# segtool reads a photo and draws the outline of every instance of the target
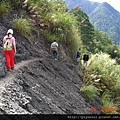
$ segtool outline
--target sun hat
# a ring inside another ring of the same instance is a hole
[[[10,28],[7,32],[7,35],[9,33],[13,34],[13,30],[11,29]]]

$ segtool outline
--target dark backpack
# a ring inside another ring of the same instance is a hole
[[[5,77],[7,72],[6,68],[5,61],[4,59],[0,59],[0,78],[3,77]]]

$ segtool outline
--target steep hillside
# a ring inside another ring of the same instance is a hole
[[[19,67],[15,71],[14,75],[10,75],[14,73],[9,73],[5,79],[1,79],[1,85],[3,86],[1,94],[1,108],[5,113],[12,114],[28,114],[32,113],[37,114],[92,114],[91,108],[94,106],[99,107],[98,103],[94,102],[95,103],[89,103],[89,102],[85,100],[84,95],[80,92],[80,88],[83,84],[81,78],[81,73],[79,69],[75,66],[64,63],[57,61],[52,60],[43,58],[40,58],[23,64],[23,66]],[[4,82],[7,81],[7,83]],[[98,110],[97,113],[99,113]]]
[[[74,65],[63,61],[54,61],[48,51],[50,46],[45,37],[41,33],[37,34],[38,33],[34,33],[30,36],[34,35],[34,39],[30,42],[26,38],[21,36],[14,29],[14,35],[16,39],[17,47],[17,53],[15,56],[15,60],[16,62],[14,71],[10,71],[4,79],[3,77],[0,81],[0,113],[3,114],[92,114],[93,111],[91,109],[92,107],[96,107],[97,111],[95,112],[99,114],[101,113],[101,104],[99,98],[91,102],[87,101],[82,93],[81,94],[80,88],[83,84],[82,79],[82,73],[81,69]],[[2,40],[8,28],[11,28],[13,20],[15,13],[15,11],[13,11],[9,14],[9,18],[4,19],[0,16],[0,40],[1,38],[0,45],[1,46],[0,50],[1,54],[3,52],[2,47]]]
[[[120,21],[120,13],[113,8],[112,6],[105,2],[102,3],[94,2],[87,0],[74,0],[76,1],[70,0],[66,0],[66,3],[69,9],[74,8],[76,6],[80,7],[83,10],[87,13],[90,18],[91,23],[93,23],[96,29],[107,33],[110,38],[112,38],[115,44],[118,45],[120,42],[119,37],[120,39],[120,31],[118,25],[119,27]]]

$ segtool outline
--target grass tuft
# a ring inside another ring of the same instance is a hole
[[[11,9],[12,8],[9,2],[2,1],[0,5],[0,14],[3,18],[7,17],[8,13]]]
[[[20,34],[23,36],[25,36],[29,34],[30,34],[31,30],[31,24],[27,19],[23,18],[16,18],[13,22],[13,26],[19,33]]]
[[[91,101],[96,98],[97,98],[97,97],[100,93],[98,89],[94,86],[92,85],[87,85],[89,86],[86,85],[82,87],[81,86],[80,92],[81,90],[84,94],[87,100]]]

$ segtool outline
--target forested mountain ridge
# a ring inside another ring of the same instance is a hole
[[[75,1],[70,0],[66,0],[66,3],[69,9],[73,8],[73,7],[77,6],[79,7],[87,13],[89,17],[92,24],[94,24],[94,25],[96,29],[107,33],[109,37],[113,39],[114,43],[117,45],[119,45],[120,41],[119,39],[120,37],[120,28],[119,30],[120,22],[120,13],[112,7],[112,6],[105,2],[104,3],[92,2],[88,0],[73,0]]]
[[[97,2],[93,2],[86,0],[73,0],[75,1],[70,0],[66,0],[66,2],[68,9],[70,9],[76,6],[80,7],[80,8],[86,12],[88,14],[89,14],[100,4]]]
[[[94,24],[97,29],[102,31],[107,32],[108,36],[109,34],[109,37],[113,39],[115,44],[118,45],[120,41],[119,38],[120,38],[119,34],[120,36],[120,28],[117,26],[120,26],[120,13],[116,11],[113,7],[112,7],[107,3],[105,2],[101,4],[94,9],[91,14],[89,14],[90,19],[93,24]]]

